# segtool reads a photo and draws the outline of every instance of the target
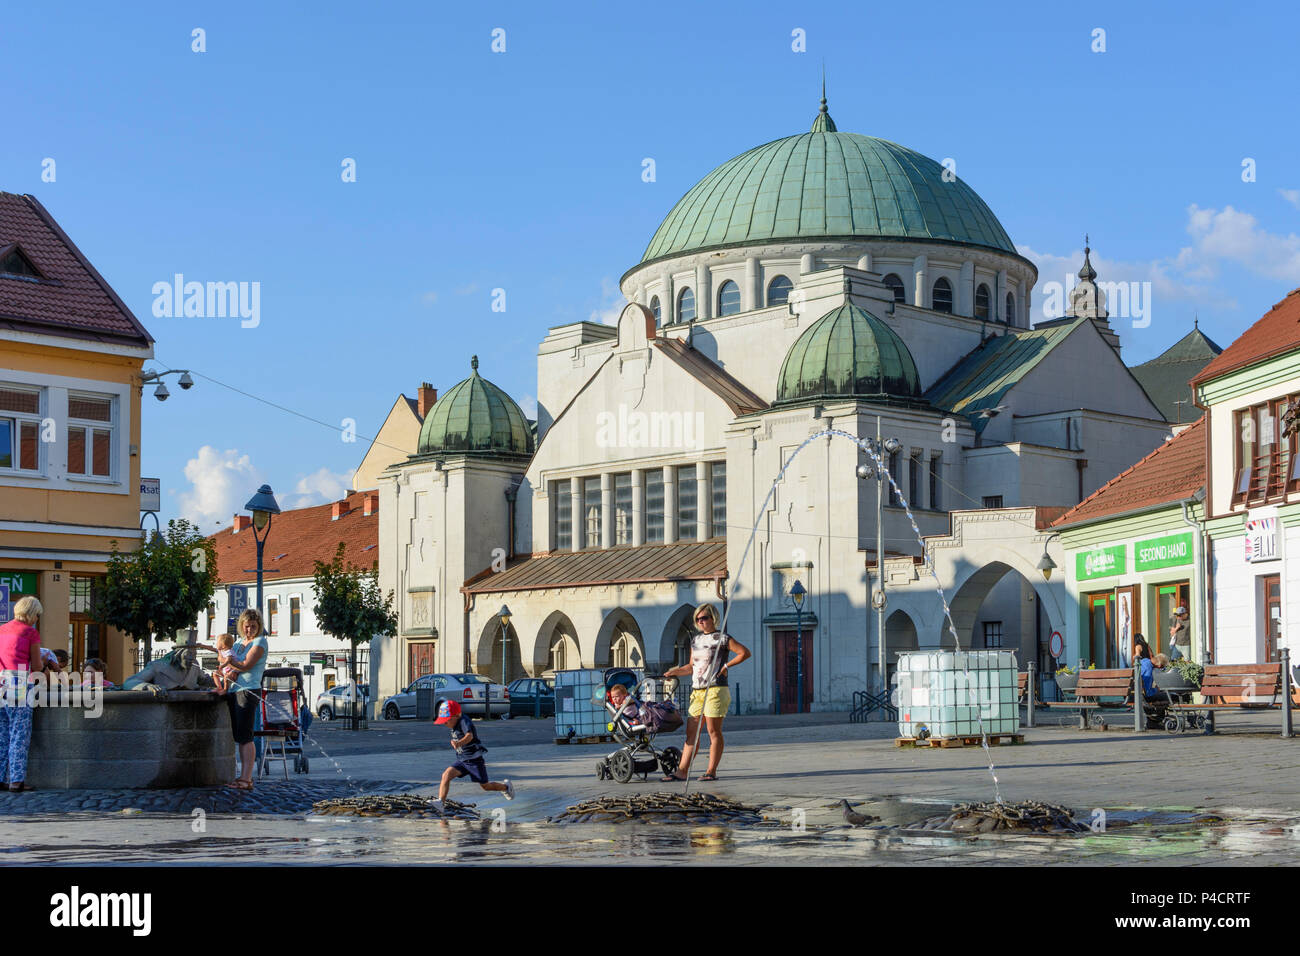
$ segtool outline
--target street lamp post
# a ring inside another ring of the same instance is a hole
[[[269,532],[272,516],[281,513],[270,486],[265,484],[260,486],[256,494],[245,504],[245,509],[252,513],[254,535],[256,543],[256,598],[259,615],[263,614],[263,603],[264,545]],[[265,633],[265,623],[262,632]]]
[[[508,627],[512,615],[507,605],[503,605],[498,615],[501,622],[502,648],[502,679],[503,691],[507,684],[507,668],[508,656],[507,652],[508,642]],[[490,719],[491,696],[489,683],[487,692],[488,700],[488,716]]]
[[[798,712],[803,714],[804,710],[803,652],[802,641],[801,612],[802,605],[807,592],[797,578],[791,589],[790,594],[796,613],[797,635],[797,690]]]

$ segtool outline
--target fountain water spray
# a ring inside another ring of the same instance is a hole
[[[836,436],[848,439],[868,454],[881,474],[886,477],[905,511],[912,529],[922,550],[926,568],[935,581],[935,588],[943,607],[945,618],[957,652],[962,652],[961,643],[952,618],[951,611],[932,561],[926,552],[924,540],[905,496],[879,454],[867,441],[845,431],[831,428],[817,432],[802,442],[789,457],[776,476],[762,505],[758,510],[750,535],[734,578],[735,583],[727,598],[719,631],[726,635],[726,624],[736,591],[743,579],[741,574],[749,557],[761,518],[770,504],[776,489],[791,464],[805,448],[819,438]],[[997,803],[1003,803],[998,780],[980,710],[977,706],[976,711],[980,729],[981,743],[989,763]],[[971,684],[968,662],[964,668],[968,695]],[[699,731],[704,722],[701,717],[696,729],[696,747],[698,747]],[[883,553],[877,556],[878,566],[883,567]],[[714,653],[727,646],[720,643]],[[878,639],[883,643],[885,634],[879,634]]]

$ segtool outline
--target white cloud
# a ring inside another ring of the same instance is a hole
[[[432,305],[436,303],[438,299],[438,293],[435,291],[429,291],[422,294],[421,301],[426,305]]]
[[[601,281],[601,291],[598,304],[591,312],[588,321],[609,325],[615,325],[627,301],[620,289],[617,281],[610,277],[604,277]]]
[[[1279,189],[1278,193],[1288,202],[1300,210],[1300,189]]]
[[[299,480],[291,493],[297,497],[291,499],[289,504],[282,507],[295,509],[308,507],[342,499],[351,486],[352,472],[334,473],[323,467]]]
[[[220,450],[205,444],[198,451],[197,456],[186,462],[183,472],[192,487],[180,493],[179,510],[181,515],[196,523],[204,532],[210,532],[215,524],[228,524],[236,512],[242,511],[244,504],[263,482],[261,475],[252,465],[248,455],[242,455],[235,449]]]
[[[478,291],[479,287],[476,283],[471,283],[455,290],[456,295],[469,295]]]
[[[1300,280],[1300,237],[1294,233],[1284,236],[1262,230],[1254,216],[1227,206],[1222,210],[1204,209],[1192,204],[1188,210],[1187,230],[1194,244],[1180,250],[1175,261],[1177,266],[1193,276],[1207,278],[1217,275],[1220,264],[1227,262],[1236,263],[1259,275],[1294,283]]]
[[[537,401],[535,397],[529,394],[524,394],[519,401],[519,406],[527,418],[534,420],[537,418]]]

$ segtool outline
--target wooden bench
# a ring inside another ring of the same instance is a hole
[[[1225,711],[1249,711],[1279,708],[1283,710],[1283,734],[1290,736],[1290,702],[1287,698],[1287,676],[1282,661],[1262,663],[1226,665],[1206,665],[1202,678],[1200,692],[1204,702],[1197,704],[1178,704],[1169,709],[1203,715],[1205,734],[1214,733],[1214,713]]]
[[[1125,669],[1088,669],[1080,671],[1074,701],[1045,702],[1044,706],[1079,710],[1079,729],[1087,729],[1090,717],[1094,724],[1101,724],[1101,712],[1112,710],[1121,712],[1131,710],[1133,704],[1134,670]]]

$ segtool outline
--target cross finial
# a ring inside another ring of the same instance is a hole
[[[1085,234],[1085,249],[1087,250],[1090,245],[1089,236],[1086,232]]]
[[[479,365],[479,361],[477,355],[473,355],[471,359],[471,364],[472,370],[477,370]]]

